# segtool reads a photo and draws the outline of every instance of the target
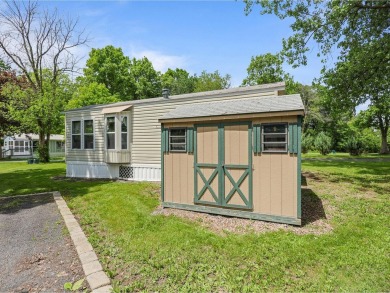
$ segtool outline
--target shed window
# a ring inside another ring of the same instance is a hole
[[[72,140],[72,149],[81,149],[81,121],[72,121],[72,128],[71,132]]]
[[[115,149],[115,117],[106,117],[106,127],[107,149]]]
[[[262,130],[263,135],[262,140],[263,152],[287,152],[287,123],[280,123],[276,124],[267,124],[263,125],[263,132]]]
[[[93,149],[94,147],[94,133],[93,124],[93,120],[84,120],[84,127],[83,131],[84,137],[84,149]]]
[[[169,151],[174,152],[186,152],[186,128],[171,128],[173,129],[169,129]]]
[[[126,116],[121,116],[121,149],[123,150],[127,150],[128,148],[128,117]]]

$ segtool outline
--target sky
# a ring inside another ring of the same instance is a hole
[[[238,87],[244,78],[252,56],[268,53],[276,53],[282,49],[282,39],[291,35],[292,31],[290,27],[292,20],[281,20],[271,15],[260,15],[258,8],[246,17],[244,10],[245,4],[239,1],[59,1],[49,1],[40,3],[51,8],[56,7],[60,13],[74,17],[79,17],[80,28],[85,28],[91,39],[88,47],[78,48],[76,53],[84,57],[79,66],[84,65],[91,48],[100,48],[109,45],[121,48],[126,56],[140,58],[145,56],[152,62],[155,68],[163,73],[169,68],[182,68],[193,74],[199,74],[204,70],[211,72],[218,70],[222,75],[231,74],[231,87]],[[295,80],[305,84],[311,84],[314,78],[319,77],[322,65],[313,46],[313,51],[308,54],[309,61],[307,66],[294,69],[286,65],[285,70],[294,76]]]

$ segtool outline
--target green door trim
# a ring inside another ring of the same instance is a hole
[[[253,210],[253,180],[252,176],[253,172],[252,165],[252,123],[248,121],[238,122],[212,123],[195,124],[194,127],[194,203],[231,208],[236,208],[246,210]],[[230,126],[233,125],[248,125],[248,165],[241,165],[235,164],[225,165],[225,126]],[[198,127],[218,127],[218,164],[202,163],[198,163],[198,156],[197,137]],[[228,204],[231,199],[236,191],[246,205]],[[236,182],[229,172],[229,169],[242,169],[245,171]],[[200,168],[215,168],[208,181],[205,177]],[[225,180],[226,176],[232,184],[233,188],[226,197],[225,194]],[[241,185],[248,176],[248,183],[248,196],[246,197],[240,188]],[[207,190],[209,190],[215,202],[205,201],[201,199],[204,194]],[[218,196],[211,187],[211,183],[216,176],[218,179]],[[198,173],[204,184],[202,188],[198,193]]]

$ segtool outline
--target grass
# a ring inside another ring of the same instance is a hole
[[[229,233],[219,235],[198,224],[172,216],[167,217],[150,215],[159,204],[158,185],[146,183],[127,183],[108,181],[77,181],[52,178],[65,175],[65,163],[30,165],[23,163],[0,163],[0,192],[1,196],[56,190],[60,191],[77,217],[97,252],[105,270],[113,280],[116,291],[238,291],[242,292],[269,291],[389,291],[390,265],[389,195],[390,191],[390,163],[382,160],[367,161],[309,160],[302,163],[303,170],[307,176],[306,181],[312,191],[324,204],[326,214],[331,216],[330,222],[334,228],[332,233],[320,235],[300,235],[283,231],[240,235]]]

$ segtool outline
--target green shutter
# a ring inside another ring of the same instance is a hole
[[[255,125],[253,125],[253,150],[255,154],[261,153],[261,125],[259,124]]]
[[[169,152],[169,138],[168,129],[166,128],[162,128],[161,140],[161,144],[162,152]]]
[[[186,140],[187,144],[187,152],[189,153],[193,153],[194,151],[194,128],[187,128],[187,134],[186,132],[187,138]]]
[[[289,126],[289,144],[288,148],[290,153],[294,153],[295,155],[298,151],[298,125],[295,123],[290,123]]]

